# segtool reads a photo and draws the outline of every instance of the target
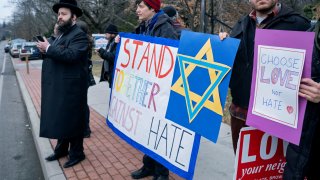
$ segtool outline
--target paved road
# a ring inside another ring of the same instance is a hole
[[[15,74],[9,54],[5,54],[3,49],[5,44],[3,40],[0,44],[0,117],[0,179],[5,180],[12,180],[16,179],[23,180],[40,180],[44,179],[43,176],[42,171],[33,139],[29,121],[24,103],[22,99]]]

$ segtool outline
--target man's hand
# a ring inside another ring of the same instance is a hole
[[[45,53],[47,48],[50,44],[49,43],[45,37],[42,38],[44,38],[44,42],[39,41],[36,43],[38,48],[41,53]]]
[[[102,48],[98,49],[96,49],[95,51],[101,58],[101,51],[105,50]]]
[[[118,43],[120,42],[120,38],[119,33],[115,38],[115,41],[113,42]]]
[[[230,36],[229,35],[227,32],[220,32],[219,35],[219,37],[221,41]]]
[[[316,82],[309,78],[302,78],[301,81],[299,91],[299,96],[306,98],[309,101],[316,103],[320,102],[320,84]]]

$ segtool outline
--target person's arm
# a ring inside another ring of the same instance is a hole
[[[49,48],[50,44],[46,38],[44,36],[44,41],[39,41],[36,43],[39,50],[42,54],[46,53],[47,49]]]
[[[47,57],[53,59],[51,60],[63,61],[61,62],[71,63],[78,62],[83,56],[87,56],[88,43],[88,39],[86,35],[83,33],[77,33],[70,41],[69,45],[67,46],[68,47],[56,45],[58,46],[50,46],[47,51],[46,54]]]
[[[101,58],[102,58],[108,62],[111,64],[109,65],[113,65],[115,57],[117,43],[113,42],[111,43],[113,44],[110,44],[111,47],[109,52],[106,50],[102,48],[99,49],[98,52]]]
[[[316,82],[309,78],[302,78],[301,81],[299,91],[299,96],[306,98],[309,101],[316,103],[320,102],[320,84]]]

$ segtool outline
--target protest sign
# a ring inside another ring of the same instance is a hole
[[[182,177],[189,179],[193,178],[194,169],[199,146],[200,136],[194,132],[165,117],[168,106],[170,92],[178,48],[179,41],[162,38],[158,38],[133,34],[121,33],[121,41],[118,46],[115,67],[114,83],[113,83],[107,123],[117,134],[129,143]]]
[[[230,38],[221,41],[217,35],[198,33],[187,31],[183,31],[180,41],[177,60],[179,62],[175,65],[168,109],[165,117],[201,135],[214,142],[218,141],[217,140],[222,120],[223,112],[229,84],[233,63],[239,44],[239,40]]]
[[[253,76],[252,80],[250,102],[246,124],[295,144],[299,144],[306,104],[306,100],[298,96],[299,88],[301,77],[311,77],[311,60],[313,45],[314,33],[310,32],[281,31],[277,30],[267,30],[257,29],[255,38]]]
[[[303,68],[306,50],[302,49],[285,48],[273,46],[268,46],[258,45],[258,56],[256,76],[256,85],[252,113],[285,125],[295,128],[297,127],[298,115],[298,91]]]
[[[285,155],[286,157],[286,150],[289,143],[256,129],[250,127],[246,127],[241,130],[239,137],[236,155],[235,169],[235,173],[234,180],[249,180],[256,179],[265,180],[278,179],[282,179],[282,176],[286,162]]]

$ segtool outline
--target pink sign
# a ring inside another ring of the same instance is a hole
[[[256,29],[254,53],[254,61],[250,101],[247,120],[247,125],[254,127],[275,136],[295,144],[299,144],[306,105],[306,100],[298,96],[299,87],[301,78],[311,77],[311,64],[314,36],[314,32],[305,32],[270,30]]]

